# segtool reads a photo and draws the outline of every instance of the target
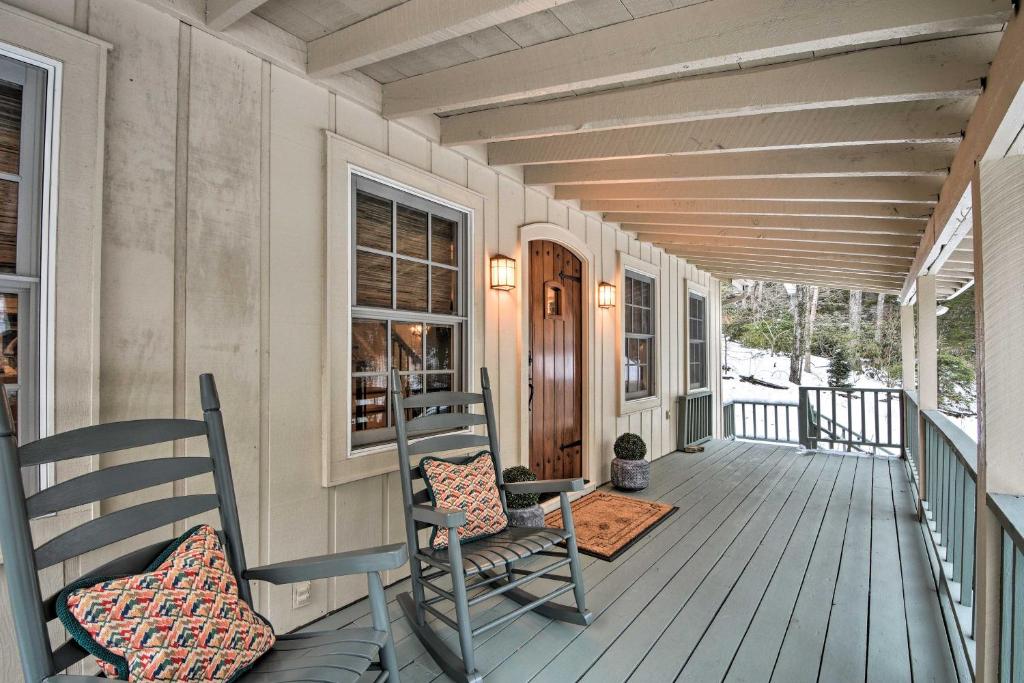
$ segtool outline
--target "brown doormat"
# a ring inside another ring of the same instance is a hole
[[[671,505],[602,492],[594,492],[575,501],[571,504],[579,551],[611,562],[628,548],[679,509]],[[545,518],[545,526],[562,528],[562,516],[560,510],[549,513]]]

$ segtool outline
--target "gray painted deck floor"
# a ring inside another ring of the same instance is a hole
[[[559,623],[531,613],[477,640],[477,661],[488,682],[565,681],[953,681],[956,673],[903,463],[899,460],[832,454],[799,455],[793,447],[718,440],[696,455],[676,453],[654,462],[651,487],[637,496],[673,503],[680,510],[611,563],[584,556],[588,605],[598,617],[589,628]],[[390,605],[403,683],[448,680],[419,645],[394,602]],[[369,621],[365,603],[356,603],[312,626],[317,629]],[[512,602],[500,599],[477,608],[493,616],[511,610]],[[389,597],[408,589],[408,581],[389,588]]]

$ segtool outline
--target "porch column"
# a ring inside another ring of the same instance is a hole
[[[1024,240],[1020,240],[1020,227],[1024,222],[1024,156],[1012,156],[1002,159],[980,162],[973,180],[973,220],[979,428],[977,506],[976,636],[977,646],[977,681],[996,681],[999,677],[1000,644],[1001,534],[1000,524],[989,510],[986,498],[988,494],[1024,495],[1024,442],[1021,438],[1021,398],[1024,385],[1024,356],[1020,348],[1024,333],[1024,285]]]
[[[915,351],[916,335],[914,316],[914,309],[912,305],[900,305],[901,336],[902,346],[902,388],[907,391],[916,390],[916,355]]]
[[[917,278],[917,384],[919,412],[937,409],[937,326],[936,281],[934,275],[922,275]],[[923,514],[923,503],[927,489],[927,473],[926,458],[922,456],[919,460],[918,513]],[[925,446],[924,421],[919,419],[917,427],[919,448],[923,450]]]

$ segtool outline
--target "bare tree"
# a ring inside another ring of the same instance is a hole
[[[790,352],[790,368],[789,381],[794,384],[800,385],[802,377],[801,369],[806,343],[806,333],[808,298],[808,287],[804,285],[796,285],[793,333],[793,342]]]
[[[861,322],[863,299],[863,293],[859,290],[850,290],[849,297],[849,323],[850,329],[854,336],[858,338],[861,328]]]
[[[876,304],[876,314],[874,336],[875,342],[880,343],[882,339],[883,327],[883,323],[885,315],[885,303],[886,295],[883,293],[879,293]]]
[[[808,309],[805,340],[804,369],[807,373],[811,371],[811,346],[813,338],[815,320],[817,313],[817,309],[819,293],[819,286],[814,286],[810,288],[810,299]]]

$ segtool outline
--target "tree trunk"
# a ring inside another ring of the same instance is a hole
[[[801,384],[802,374],[802,363],[805,350],[806,324],[807,317],[808,289],[806,285],[796,285],[793,337],[793,342],[790,352],[790,368],[789,381],[797,385]]]
[[[804,369],[806,372],[810,372],[812,368],[811,363],[811,345],[813,337],[815,318],[816,318],[819,290],[819,286],[812,286],[810,292],[810,300],[808,309],[805,340]]]
[[[885,317],[885,303],[886,295],[882,292],[878,297],[876,305],[876,314],[874,335],[874,339],[876,342],[881,343],[882,338],[884,315]]]
[[[861,321],[863,297],[861,290],[851,290],[849,298],[849,323],[850,329],[855,338],[858,337],[861,329]]]

